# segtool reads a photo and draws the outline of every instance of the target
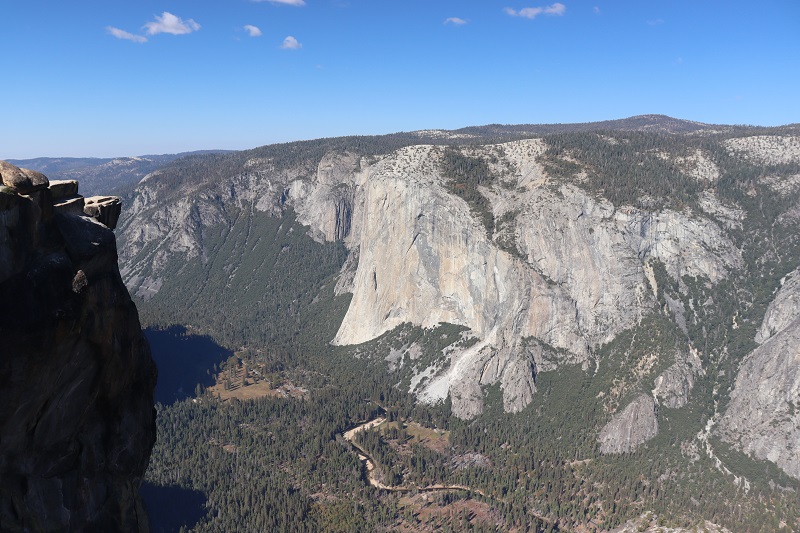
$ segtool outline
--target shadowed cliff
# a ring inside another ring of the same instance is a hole
[[[119,200],[113,197],[86,199],[77,194],[77,182],[50,182],[44,175],[0,162],[3,185],[0,189],[0,480],[0,528],[4,531],[149,531],[138,489],[155,440],[155,415],[152,399],[157,373],[133,303],[118,273],[116,241],[112,231],[119,213]]]

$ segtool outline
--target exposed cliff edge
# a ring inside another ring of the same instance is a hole
[[[3,185],[0,189],[0,480],[0,522],[4,531],[146,531],[150,529],[137,491],[155,440],[153,394],[157,373],[140,326],[137,312],[119,275],[114,227],[120,210],[120,200],[111,196],[86,199],[78,194],[76,181],[50,182],[44,175],[0,162]]]

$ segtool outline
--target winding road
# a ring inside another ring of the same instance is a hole
[[[366,431],[380,425],[385,421],[385,417],[378,417],[353,428],[343,433],[342,437],[350,443],[358,453],[360,459],[366,466],[368,481],[371,485],[379,489],[394,492],[444,492],[461,491],[473,493],[486,497],[495,499],[480,490],[462,485],[451,485],[435,484],[422,487],[398,485],[392,486],[386,485],[376,478],[376,462],[372,456],[360,445],[355,440],[356,434],[361,431]]]
[[[344,439],[356,450],[360,459],[366,466],[368,482],[374,487],[386,491],[403,493],[415,491],[420,492],[452,492],[456,491],[476,494],[495,501],[503,502],[503,500],[490,495],[479,489],[457,484],[452,485],[436,484],[423,487],[398,485],[392,486],[386,485],[376,478],[376,461],[364,448],[355,441],[356,434],[360,431],[366,431],[382,424],[386,419],[382,416],[373,419],[355,427],[341,434]],[[546,523],[553,524],[553,520],[537,512],[529,511],[534,517]]]

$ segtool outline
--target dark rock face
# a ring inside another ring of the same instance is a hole
[[[353,207],[354,201],[354,191],[348,189],[345,193],[340,193],[339,197],[335,201],[335,240],[344,240],[351,232]]]
[[[138,314],[121,279],[117,264],[116,242],[112,230],[90,217],[59,212],[46,205],[54,196],[49,189],[40,190],[37,196],[23,196],[18,189],[0,187],[0,481],[0,530],[9,531],[149,531],[138,491],[155,439],[155,414],[152,401],[157,372],[138,321]],[[17,173],[3,166],[4,175]]]

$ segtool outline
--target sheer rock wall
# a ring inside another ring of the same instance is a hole
[[[97,220],[113,226],[119,213],[119,199],[107,197],[86,203],[77,193],[77,182],[49,182],[44,176],[1,163],[3,185],[0,189],[0,480],[0,521],[2,531],[149,531],[138,491],[155,439],[155,414],[153,403],[156,370],[134,306],[118,272],[115,236],[110,228]]]

